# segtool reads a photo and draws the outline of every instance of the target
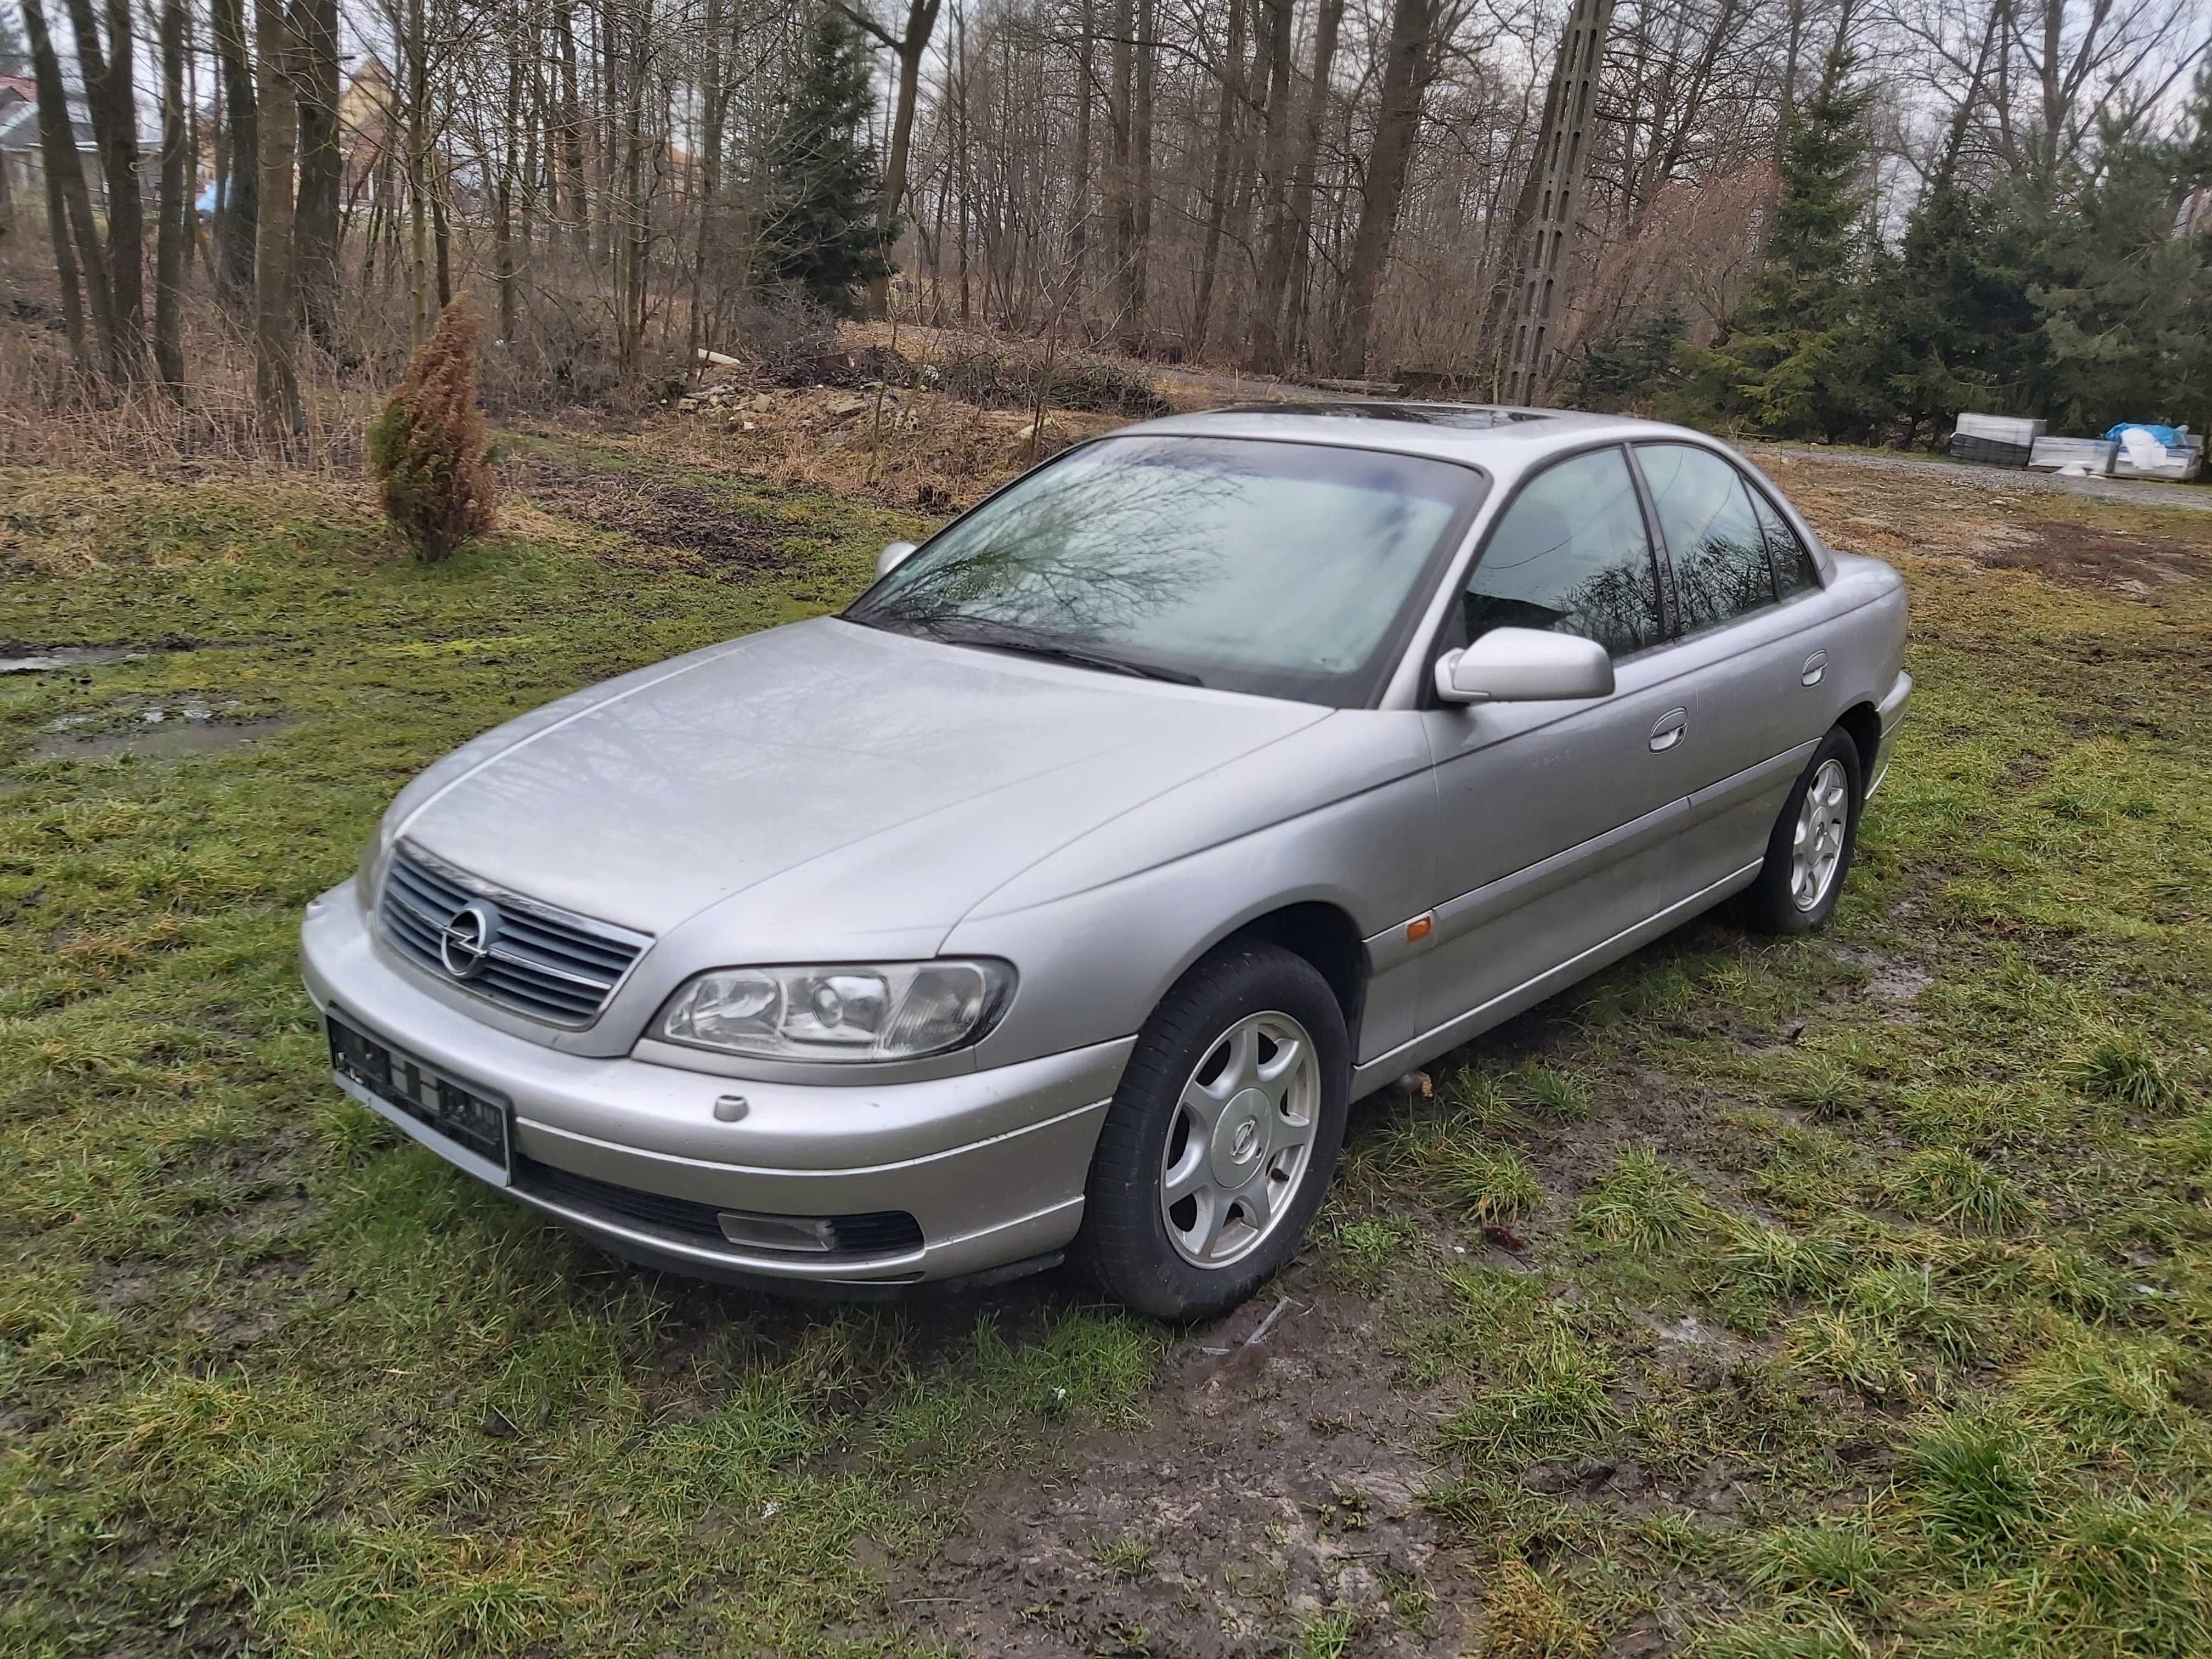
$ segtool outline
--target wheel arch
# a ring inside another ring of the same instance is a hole
[[[1198,955],[1201,960],[1237,939],[1257,939],[1277,945],[1310,963],[1328,983],[1344,1014],[1353,1054],[1358,1054],[1359,1024],[1364,1005],[1370,965],[1362,934],[1348,911],[1325,900],[1308,900],[1285,904],[1244,921],[1209,943]]]
[[[1877,709],[1871,702],[1861,702],[1844,710],[1835,723],[1852,739],[1859,760],[1862,790],[1873,779],[1881,739],[1881,725]]]

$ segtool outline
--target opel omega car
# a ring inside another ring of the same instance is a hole
[[[1766,930],[1809,930],[1830,915],[1909,694],[1903,586],[1886,564],[1831,550],[1742,457],[1699,434],[1627,419],[1458,406],[1360,404],[1237,409],[1147,422],[1071,450],[1004,489],[921,545],[886,548],[874,584],[844,611],[730,641],[574,694],[466,744],[398,796],[350,882],[315,900],[303,926],[305,972],[343,1088],[455,1165],[629,1259],[706,1278],[853,1292],[1012,1274],[1072,1258],[1110,1296],[1171,1319],[1216,1314],[1248,1296],[1295,1249],[1330,1179],[1351,1103],[1727,898]]]

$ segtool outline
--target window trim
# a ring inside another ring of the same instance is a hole
[[[1754,485],[1745,468],[1725,452],[1714,446],[1671,435],[1631,441],[1626,447],[1632,451],[1631,462],[1644,495],[1653,544],[1664,559],[1668,574],[1664,586],[1670,593],[1675,590],[1673,550],[1659,518],[1655,492],[1651,492],[1637,452],[1646,447],[1672,447],[1694,450],[1712,456],[1729,470],[1747,493],[1747,506],[1753,507],[1755,526],[1758,519],[1750,493]],[[1710,635],[1780,607],[1784,602],[1771,549],[1766,546],[1763,526],[1758,526],[1772,596],[1765,603],[1693,629],[1685,627],[1677,608],[1669,641],[1685,641]],[[1790,520],[1777,510],[1786,526]]]
[[[1450,645],[1447,641],[1464,613],[1462,600],[1466,584],[1479,569],[1498,530],[1528,487],[1556,466],[1608,450],[1621,452],[1638,501],[1661,615],[1661,635],[1650,645],[1611,659],[1616,665],[1643,659],[1674,644],[1680,636],[1674,611],[1670,574],[1662,562],[1663,555],[1640,473],[1629,453],[1634,441],[1617,434],[1548,455],[1518,476],[1510,489],[1486,517],[1471,554],[1446,569],[1431,599],[1443,601],[1418,658],[1422,668],[1417,679],[1414,707],[1421,711],[1445,707],[1435,690],[1435,665]]]

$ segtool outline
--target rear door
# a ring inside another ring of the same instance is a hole
[[[1608,698],[1572,702],[1430,707],[1424,715],[1436,770],[1439,807],[1434,920],[1423,994],[1430,1028],[1491,1004],[1597,947],[1660,909],[1668,843],[1686,811],[1695,725],[1673,649],[1658,566],[1626,450],[1614,445],[1559,460],[1523,483],[1488,533],[1438,651],[1465,644],[1494,626],[1553,629],[1599,640],[1613,655],[1617,690]]]
[[[1668,653],[1678,661],[1695,715],[1684,769],[1690,808],[1668,880],[1672,898],[1683,897],[1759,861],[1783,801],[1826,726],[1820,578],[1814,562],[1758,484],[1725,455],[1691,442],[1650,442],[1633,446],[1635,459],[1648,491],[1679,605],[1680,638]]]

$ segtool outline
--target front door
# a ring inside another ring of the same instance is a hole
[[[1617,689],[1610,697],[1587,701],[1438,707],[1425,714],[1438,789],[1438,872],[1425,1000],[1431,1029],[1498,1004],[1538,980],[1595,952],[1664,907],[1671,838],[1679,830],[1701,740],[1694,706],[1674,657],[1644,515],[1624,451],[1612,447],[1559,461],[1526,483],[1495,523],[1468,579],[1452,643],[1463,643],[1498,625],[1554,629],[1598,640],[1613,654]]]

